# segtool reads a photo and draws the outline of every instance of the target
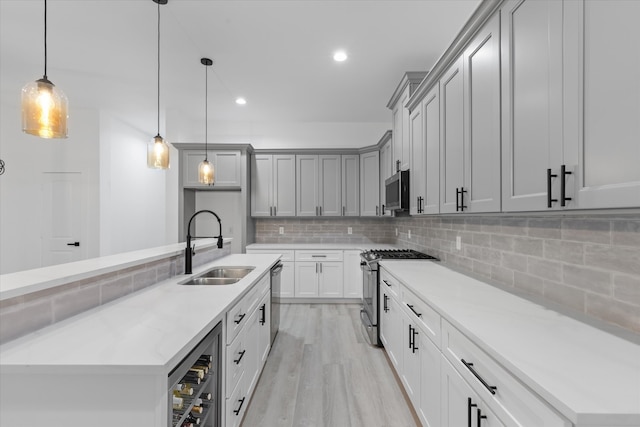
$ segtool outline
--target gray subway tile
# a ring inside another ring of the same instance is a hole
[[[544,279],[524,273],[517,271],[514,274],[514,287],[521,290],[531,294],[543,296],[544,292]]]
[[[482,247],[472,246],[474,245],[468,245],[463,248],[465,256],[469,258],[485,262],[491,264],[496,265],[500,265],[501,259],[501,255],[500,251],[494,249]]]
[[[501,225],[501,233],[505,234],[516,235],[526,235],[528,228],[528,221],[526,217],[508,217],[502,218]]]
[[[591,266],[631,275],[640,275],[640,248],[619,246],[601,245],[587,245],[585,249],[585,264]]]
[[[132,293],[134,288],[133,284],[133,280],[131,276],[125,276],[112,281],[104,283],[100,285],[100,297],[101,305],[111,301],[126,295]]]
[[[613,226],[612,241],[614,245],[633,246],[640,247],[640,220],[613,220]]]
[[[562,220],[558,218],[530,218],[528,224],[529,227],[528,232],[528,236],[546,239],[561,239],[561,228]]]
[[[501,222],[500,217],[483,217],[481,220],[481,231],[489,233],[496,233],[500,232]]]
[[[480,276],[483,276],[489,278],[491,277],[491,269],[492,265],[479,261],[475,260],[474,259],[472,268],[474,273]]]
[[[148,270],[141,272],[139,272],[132,277],[133,285],[133,290],[136,291],[152,285],[157,282],[157,277],[156,270]],[[175,261],[171,263],[172,269],[176,270],[176,265]]]
[[[528,260],[528,273],[536,276],[545,279],[558,282],[562,282],[562,264],[558,262],[554,261],[546,260],[541,258],[529,257]]]
[[[528,263],[527,256],[513,253],[509,253],[503,252],[502,257],[501,266],[512,270],[527,273],[527,265]]]
[[[539,257],[543,257],[543,240],[535,238],[527,237],[518,237],[513,237],[513,251],[517,253],[533,256]]]
[[[594,269],[586,266],[567,264],[563,264],[563,276],[562,281],[566,284],[591,292],[598,293],[604,295],[611,295],[611,273],[601,270]]]
[[[596,243],[609,244],[611,241],[611,222],[607,220],[583,219],[564,219],[562,222],[562,240]]]
[[[472,233],[472,244],[476,246],[489,247],[491,247],[492,243],[492,237],[490,234],[486,233]]]
[[[514,286],[514,270],[509,269],[493,265],[491,268],[491,279],[501,284],[512,287]]]
[[[614,276],[613,293],[614,298],[620,301],[638,306],[638,310],[640,311],[640,276],[619,275],[617,274]]]
[[[53,323],[54,319],[51,302],[49,298],[25,304],[20,304],[10,309],[0,311],[0,344],[4,343],[42,328]]]
[[[544,240],[544,258],[576,264],[584,264],[584,243],[570,242],[555,240]]]
[[[609,297],[605,297],[594,294],[586,294],[586,314],[591,316],[627,329],[640,334],[640,311],[637,306],[618,301]]]
[[[52,302],[53,308],[54,321],[57,322],[90,309],[96,307],[100,304],[100,285],[97,284],[84,287],[76,290],[65,292],[53,298]]]
[[[585,291],[572,287],[563,285],[559,283],[546,280],[544,288],[544,297],[556,303],[577,311],[581,313],[585,313]]]
[[[514,238],[511,236],[500,235],[496,234],[491,234],[491,247],[503,251],[507,251],[512,252],[514,249]]]

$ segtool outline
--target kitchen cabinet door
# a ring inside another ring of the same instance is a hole
[[[318,204],[320,216],[342,216],[342,183],[341,172],[342,168],[340,155],[319,155],[318,160],[319,173],[318,182],[319,186],[318,193],[319,197]]]
[[[402,315],[402,351],[403,363],[401,373],[401,378],[406,392],[415,409],[419,407],[420,401],[420,387],[421,383],[420,354],[419,339],[422,334],[416,327],[416,325],[404,312]]]
[[[410,162],[410,198],[409,202],[411,215],[416,215],[424,213],[423,208],[423,203],[425,196],[425,186],[426,182],[424,174],[425,166],[425,148],[423,128],[424,112],[420,103],[410,114],[409,139],[411,151]]]
[[[271,216],[273,209],[273,180],[274,172],[273,168],[274,164],[272,155],[267,155],[255,154],[252,158],[251,191],[251,216]]]
[[[459,205],[458,200],[458,193],[464,185],[464,91],[463,68],[463,58],[459,57],[451,66],[440,80],[440,100],[441,104],[440,111],[441,128],[440,151],[440,213],[446,213],[456,212]]]
[[[379,216],[379,151],[373,151],[371,152],[360,154],[360,212],[361,216]]]
[[[320,297],[331,298],[343,298],[343,262],[321,262],[319,265],[319,277],[318,294]]]
[[[577,203],[579,208],[609,208],[640,207],[640,114],[640,52],[638,48],[640,37],[640,1],[613,0],[583,1],[565,2],[565,97],[565,143],[576,141],[578,164],[576,176],[566,178],[570,188],[574,178],[577,183]]]
[[[341,159],[342,163],[342,187],[341,191],[342,199],[342,216],[358,216],[359,212],[360,200],[359,196],[360,190],[360,177],[359,170],[360,162],[359,155],[342,155]]]
[[[295,216],[296,212],[296,164],[294,155],[273,155],[273,210],[275,216]]]
[[[351,251],[344,251],[343,263],[344,275],[343,283],[344,291],[344,298],[354,298],[361,299],[363,292],[363,274],[360,265],[361,258],[360,257],[360,251],[355,250]]]
[[[319,263],[310,261],[295,261],[295,268],[296,273],[295,282],[295,297],[318,297],[318,285]]]
[[[386,197],[386,193],[385,180],[393,175],[392,146],[391,140],[382,145],[379,153],[380,167],[380,209],[379,211],[381,216],[392,216],[392,210],[385,209]]]
[[[464,53],[464,75],[465,79],[464,92],[465,104],[464,183],[461,204],[467,206],[463,211],[474,212],[500,212],[501,196],[500,148],[501,144],[500,125],[500,38],[499,15],[495,15],[492,19],[488,21],[469,44]]]
[[[282,298],[293,298],[295,295],[295,262],[282,262],[283,268],[281,272],[281,285],[279,297]]]
[[[441,370],[440,365],[442,356],[439,350],[433,342],[429,339],[425,333],[421,333],[418,342],[420,365],[420,394],[419,403],[416,407],[418,415],[424,427],[437,427],[441,426],[440,415],[441,402],[440,385]]]
[[[402,367],[402,345],[403,329],[401,313],[399,304],[391,295],[388,291],[381,286],[380,305],[379,309],[380,315],[380,338],[391,361],[395,368],[397,373],[400,374]]]
[[[296,158],[297,205],[296,216],[318,216],[319,199],[318,188],[319,190],[318,180],[319,160],[317,155],[297,155]]]
[[[424,173],[425,177],[424,213],[429,214],[439,213],[440,209],[440,109],[439,84],[429,91],[422,102],[422,108],[424,116],[424,129],[425,169]]]
[[[563,162],[563,117],[562,54],[563,2],[556,0],[508,0],[501,8],[502,118],[502,211],[526,211],[547,210],[547,168],[556,170]],[[558,178],[552,180],[552,194],[559,194]]]
[[[257,312],[257,348],[258,361],[257,372],[257,377],[261,371],[268,356],[271,346],[271,335],[270,331],[271,325],[271,295],[270,290],[265,293],[258,305]]]
[[[249,397],[255,387],[261,369],[259,369],[261,356],[259,352],[259,345],[261,326],[259,322],[261,313],[257,308],[251,313],[251,315],[246,326],[245,337],[245,344],[246,352],[242,357],[246,359],[243,377],[241,380],[246,382],[247,397]],[[245,405],[249,402],[247,401]]]
[[[397,104],[392,111],[392,149],[391,153],[392,159],[392,170],[395,172],[402,166],[402,153],[404,121],[404,107],[401,101]],[[403,93],[402,98],[406,97]]]
[[[201,184],[198,179],[198,167],[205,157],[205,150],[183,150],[183,187],[188,188],[217,189],[240,189],[242,184],[241,173],[241,152],[238,150],[209,150],[207,157],[209,162],[213,165],[215,174],[215,182],[212,187],[206,184]]]

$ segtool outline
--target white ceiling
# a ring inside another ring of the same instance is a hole
[[[210,57],[214,62],[209,78],[209,119],[218,122],[352,122],[371,123],[390,122],[390,113],[385,106],[404,72],[428,70],[444,51],[481,0],[377,0],[314,0],[256,1],[170,0],[161,10],[161,107],[178,111],[190,120],[204,121],[204,67],[199,63],[202,56]],[[155,133],[156,93],[157,5],[151,0],[48,0],[48,77],[69,96],[71,107],[110,109],[136,118],[132,120]],[[6,106],[8,97],[19,103],[20,89],[26,82],[40,78],[43,73],[43,0],[0,0],[0,92]],[[350,57],[345,63],[334,63],[331,53],[338,48],[346,49]],[[249,104],[243,107],[234,104],[235,96],[245,96]]]

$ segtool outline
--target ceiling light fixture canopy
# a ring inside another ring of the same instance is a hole
[[[47,77],[47,0],[44,0],[44,73],[43,78],[26,84],[22,89],[22,130],[26,133],[44,138],[67,138],[68,100],[64,92],[55,86]]]
[[[201,58],[200,62],[205,66],[205,159],[199,164],[198,171],[199,182],[208,185],[213,185],[215,180],[215,173],[213,165],[208,160],[208,69],[214,62],[208,58]]]
[[[157,135],[148,143],[147,150],[147,167],[155,169],[168,169],[170,160],[169,153],[169,145],[162,137],[159,132],[160,128],[160,5],[164,5],[168,3],[168,0],[151,0],[158,5],[157,10],[157,19],[158,23],[157,30],[158,49],[157,56]]]
[[[334,61],[338,62],[342,62],[346,60],[348,57],[346,52],[342,50],[338,50],[340,51],[336,51],[333,56]]]

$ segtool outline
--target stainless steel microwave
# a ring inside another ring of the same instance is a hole
[[[400,211],[409,210],[409,170],[405,170],[398,172],[389,178],[385,180],[385,209]]]

